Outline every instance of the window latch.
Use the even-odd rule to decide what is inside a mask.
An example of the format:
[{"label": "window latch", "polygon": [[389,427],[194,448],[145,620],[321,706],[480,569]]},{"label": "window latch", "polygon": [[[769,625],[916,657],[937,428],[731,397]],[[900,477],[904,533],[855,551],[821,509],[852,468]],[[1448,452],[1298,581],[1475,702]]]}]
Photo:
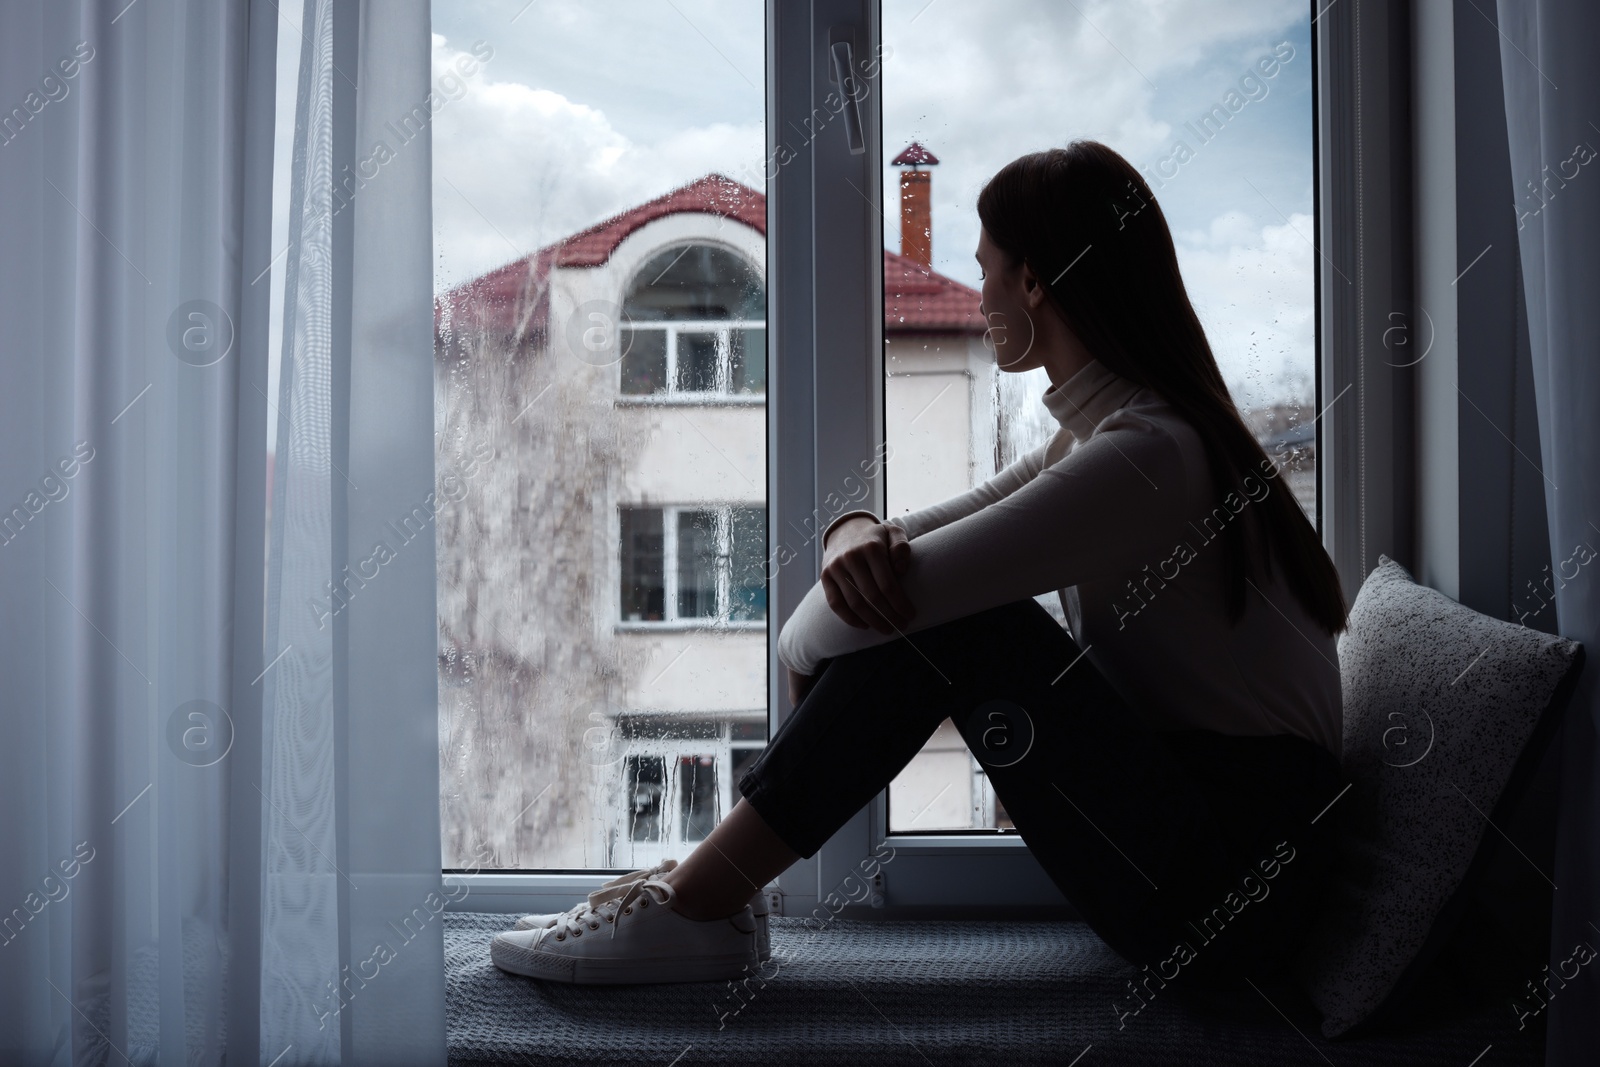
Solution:
[{"label": "window latch", "polygon": [[853,51],[849,40],[840,40],[832,43],[830,49],[832,69],[831,82],[837,84],[842,102],[841,113],[843,117],[848,147],[851,155],[859,155],[865,153],[865,143],[856,88],[858,83],[853,72]]}]

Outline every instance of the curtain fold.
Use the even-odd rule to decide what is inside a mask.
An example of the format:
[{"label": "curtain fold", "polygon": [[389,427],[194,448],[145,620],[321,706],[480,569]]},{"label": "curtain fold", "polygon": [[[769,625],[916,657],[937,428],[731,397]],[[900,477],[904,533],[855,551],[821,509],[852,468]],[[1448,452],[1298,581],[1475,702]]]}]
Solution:
[{"label": "curtain fold", "polygon": [[[1561,794],[1557,833],[1550,967],[1566,979],[1575,946],[1600,944],[1600,744],[1600,574],[1600,475],[1600,301],[1600,245],[1600,127],[1600,72],[1592,56],[1600,41],[1600,10],[1589,0],[1498,0],[1507,123],[1543,466],[1552,486],[1546,495],[1559,633],[1583,643],[1590,659],[1567,714],[1561,738]],[[1582,968],[1551,998],[1548,1010],[1546,1063],[1553,1065],[1589,1064],[1600,1045],[1600,978],[1592,968]]]},{"label": "curtain fold", "polygon": [[289,1046],[307,1062],[436,1063],[444,1061],[442,895],[438,808],[437,629],[434,589],[431,214],[431,151],[426,121],[403,143],[392,132],[428,113],[430,21],[427,0],[309,0],[304,4],[284,308],[267,634],[268,660],[281,656],[265,678],[265,850],[262,1051],[266,1059]]},{"label": "curtain fold", "polygon": [[[395,0],[372,10],[355,0],[277,6],[269,0],[10,0],[0,7],[0,542],[0,602],[6,607],[0,780],[0,1064],[439,1063],[445,1059],[438,814],[432,527],[413,510],[432,493],[431,227],[425,130],[332,211],[340,159],[360,164],[384,125],[427,97],[429,28],[426,2]],[[278,35],[302,32],[325,48],[304,47],[293,165],[298,213],[287,250],[270,242]],[[319,620],[316,606],[369,558],[384,529],[409,521],[416,531],[344,609]],[[273,269],[296,279],[285,303],[282,391],[268,396],[268,293]],[[267,418],[278,423],[269,568]]]}]

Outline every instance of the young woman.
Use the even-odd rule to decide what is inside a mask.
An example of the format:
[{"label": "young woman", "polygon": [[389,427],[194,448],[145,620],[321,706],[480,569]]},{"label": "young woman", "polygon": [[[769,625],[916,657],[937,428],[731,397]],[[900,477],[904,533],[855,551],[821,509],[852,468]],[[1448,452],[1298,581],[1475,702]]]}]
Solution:
[{"label": "young woman", "polygon": [[[672,982],[737,977],[761,958],[765,911],[751,895],[801,857],[808,857],[902,770],[946,717],[961,731],[1031,852],[1090,926],[1121,955],[1163,980],[1230,984],[1280,967],[1294,951],[1330,872],[1341,737],[1340,681],[1334,637],[1347,619],[1338,576],[1310,523],[1237,413],[1184,288],[1167,224],[1145,181],[1121,156],[1100,143],[1084,141],[1015,159],[989,181],[978,198],[983,309],[1001,370],[1045,369],[1052,383],[1041,399],[1060,427],[1051,440],[967,494],[887,520],[861,511],[840,517],[825,532],[822,576],[782,629],[779,646],[795,708],[739,784],[743,799],[683,862],[625,875],[564,915],[527,917],[491,945],[495,964],[517,973],[568,982]],[[1031,598],[1053,590],[1061,597],[1071,635]]]}]

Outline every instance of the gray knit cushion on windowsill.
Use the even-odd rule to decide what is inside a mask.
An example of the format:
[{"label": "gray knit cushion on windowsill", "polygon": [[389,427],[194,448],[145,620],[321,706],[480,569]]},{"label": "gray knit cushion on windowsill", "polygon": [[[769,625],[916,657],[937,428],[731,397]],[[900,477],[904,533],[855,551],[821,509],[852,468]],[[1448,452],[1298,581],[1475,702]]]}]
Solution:
[{"label": "gray knit cushion on windowsill", "polygon": [[1322,1031],[1328,1037],[1369,1029],[1392,1015],[1450,933],[1479,870],[1480,842],[1513,806],[1547,744],[1582,665],[1582,647],[1574,642],[1480,614],[1414,581],[1404,567],[1384,557],[1363,584],[1338,647],[1343,691],[1343,772],[1353,785],[1337,802],[1340,848],[1339,872],[1294,969],[1324,1017]]}]

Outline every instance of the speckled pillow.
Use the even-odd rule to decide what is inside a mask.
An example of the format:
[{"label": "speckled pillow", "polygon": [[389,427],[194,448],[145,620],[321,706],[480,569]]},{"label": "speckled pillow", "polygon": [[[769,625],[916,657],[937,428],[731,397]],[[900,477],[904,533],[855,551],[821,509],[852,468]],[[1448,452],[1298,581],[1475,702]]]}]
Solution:
[{"label": "speckled pillow", "polygon": [[1337,802],[1340,860],[1326,903],[1293,967],[1323,1016],[1322,1031],[1329,1038],[1372,1027],[1391,1015],[1449,935],[1482,865],[1474,861],[1491,818],[1500,826],[1534,770],[1582,667],[1582,647],[1574,642],[1483,615],[1413,581],[1404,567],[1382,556],[1364,583],[1339,642],[1344,714],[1342,771],[1352,786]]}]

